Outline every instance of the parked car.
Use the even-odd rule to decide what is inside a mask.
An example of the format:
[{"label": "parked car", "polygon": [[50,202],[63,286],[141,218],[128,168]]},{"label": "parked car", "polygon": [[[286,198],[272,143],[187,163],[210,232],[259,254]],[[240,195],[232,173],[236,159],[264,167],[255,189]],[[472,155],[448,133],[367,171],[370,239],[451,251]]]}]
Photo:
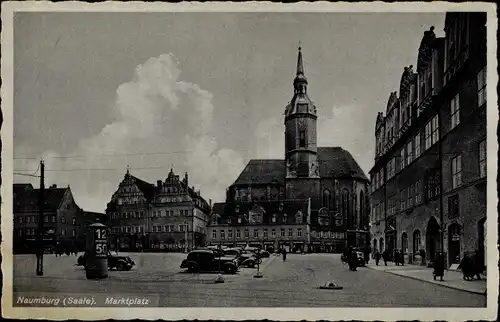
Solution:
[{"label": "parked car", "polygon": [[239,265],[237,260],[233,257],[221,256],[219,257],[217,253],[211,250],[196,250],[189,253],[186,259],[181,262],[180,268],[186,269],[190,272],[199,272],[203,271],[214,272],[220,270],[226,273],[235,274],[238,270]]},{"label": "parked car", "polygon": [[259,265],[262,261],[261,259],[257,257],[254,253],[245,251],[239,248],[232,248],[224,250],[224,254],[227,256],[234,256],[238,263],[240,267],[241,266],[253,268],[254,267],[259,263]]},{"label": "parked car", "polygon": [[[129,256],[125,256],[115,255],[110,252],[107,253],[108,259],[108,269],[115,269],[119,271],[127,271],[131,270],[135,263]],[[77,261],[77,265],[80,266],[86,267],[86,262],[87,252],[84,253],[84,254],[78,257]]]}]

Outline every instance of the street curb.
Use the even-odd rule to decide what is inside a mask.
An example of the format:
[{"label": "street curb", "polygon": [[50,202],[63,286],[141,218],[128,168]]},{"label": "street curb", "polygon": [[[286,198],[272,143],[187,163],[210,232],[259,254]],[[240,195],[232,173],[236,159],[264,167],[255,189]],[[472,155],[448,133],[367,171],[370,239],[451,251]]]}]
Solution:
[{"label": "street curb", "polygon": [[388,273],[393,275],[411,279],[420,281],[435,285],[439,285],[448,288],[465,292],[475,294],[481,295],[485,295],[486,292],[482,292],[470,290],[465,289],[450,285],[445,284],[437,283],[433,281],[426,280],[411,276],[407,275],[403,275],[399,274],[389,271],[378,270],[369,266],[366,266],[369,268],[375,271],[379,271],[384,273]]}]

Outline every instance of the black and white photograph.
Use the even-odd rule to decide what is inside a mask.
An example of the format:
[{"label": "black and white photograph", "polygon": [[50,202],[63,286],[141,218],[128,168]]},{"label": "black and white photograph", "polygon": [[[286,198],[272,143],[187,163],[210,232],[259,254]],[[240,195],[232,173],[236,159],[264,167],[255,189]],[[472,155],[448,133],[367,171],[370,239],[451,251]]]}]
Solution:
[{"label": "black and white photograph", "polygon": [[2,3],[2,141],[1,194],[3,299],[1,308],[6,317],[81,319],[107,318],[324,320],[359,319],[464,320],[495,319],[498,294],[497,136],[496,8],[493,4],[399,3],[305,4],[211,3],[200,4],[52,3]]}]

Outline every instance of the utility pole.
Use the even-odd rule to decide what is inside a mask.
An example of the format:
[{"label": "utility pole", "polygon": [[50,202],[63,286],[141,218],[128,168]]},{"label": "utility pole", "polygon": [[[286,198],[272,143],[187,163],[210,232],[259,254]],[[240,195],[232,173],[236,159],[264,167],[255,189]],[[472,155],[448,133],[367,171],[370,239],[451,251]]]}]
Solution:
[{"label": "utility pole", "polygon": [[440,186],[439,193],[440,193],[439,198],[440,208],[439,206],[440,216],[440,246],[441,255],[443,263],[441,264],[448,266],[448,261],[445,257],[444,252],[444,232],[445,228],[444,221],[444,206],[443,208],[444,200],[444,184],[443,161],[443,127],[442,116],[439,110],[437,115],[438,119],[438,136],[439,166],[439,188]]},{"label": "utility pole", "polygon": [[38,250],[37,259],[36,276],[43,276],[43,265],[44,243],[44,206],[45,202],[44,193],[44,162],[42,159],[40,162],[41,175],[40,178],[39,201],[39,209],[38,232]]}]

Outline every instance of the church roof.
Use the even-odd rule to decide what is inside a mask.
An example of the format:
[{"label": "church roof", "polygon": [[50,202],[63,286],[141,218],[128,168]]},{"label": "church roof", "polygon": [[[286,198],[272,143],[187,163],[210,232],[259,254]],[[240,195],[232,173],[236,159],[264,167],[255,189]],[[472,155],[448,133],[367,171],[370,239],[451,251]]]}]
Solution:
[{"label": "church roof", "polygon": [[271,183],[280,184],[284,184],[284,180],[286,175],[285,166],[285,160],[270,159],[266,160],[260,159],[251,159],[248,163],[234,183],[234,185],[253,184],[267,184]]},{"label": "church roof", "polygon": [[[342,178],[349,177],[369,181],[361,168],[349,152],[339,147],[318,147],[318,160],[320,177],[331,177]],[[286,173],[285,160],[271,159],[267,160],[257,159],[251,159],[243,170],[233,185],[268,184],[284,184]]]},{"label": "church roof", "polygon": [[348,177],[365,180],[369,180],[368,179],[361,168],[356,161],[348,151],[343,149],[340,147],[318,147],[318,160],[320,177]]}]

